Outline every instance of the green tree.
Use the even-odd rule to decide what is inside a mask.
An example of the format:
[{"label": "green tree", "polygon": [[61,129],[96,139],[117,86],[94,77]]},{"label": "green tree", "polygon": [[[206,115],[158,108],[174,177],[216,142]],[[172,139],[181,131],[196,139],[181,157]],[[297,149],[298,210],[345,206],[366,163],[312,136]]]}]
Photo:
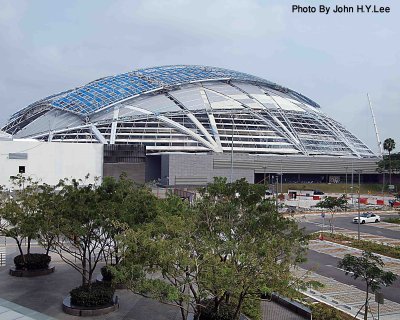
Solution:
[{"label": "green tree", "polygon": [[347,202],[346,197],[347,196],[343,195],[340,197],[331,197],[329,196],[324,199],[316,204],[316,207],[321,208],[328,210],[331,214],[331,218],[329,219],[330,229],[332,234],[334,231],[334,213],[339,210],[345,209],[347,206]]},{"label": "green tree", "polygon": [[245,301],[266,290],[285,292],[293,281],[290,270],[295,265],[304,258],[306,242],[305,236],[294,221],[284,217],[277,212],[273,203],[264,199],[264,191],[262,186],[248,184],[243,178],[228,185],[225,179],[219,178],[209,187],[201,192],[202,198],[196,205],[199,217],[199,232],[203,238],[208,240],[210,253],[215,258],[201,276],[203,284],[214,298],[214,308],[216,312],[224,301],[228,301],[235,306],[233,318],[238,320]]},{"label": "green tree", "polygon": [[124,282],[130,290],[145,297],[156,299],[164,303],[176,305],[180,308],[182,319],[187,320],[189,311],[198,309],[205,296],[203,288],[198,276],[206,260],[201,252],[201,243],[196,234],[196,217],[193,210],[189,207],[188,203],[175,196],[171,196],[166,199],[160,200],[163,209],[153,221],[134,229],[130,228],[122,235],[120,244],[124,249],[123,263],[117,268],[113,268],[118,282]]},{"label": "green tree", "polygon": [[380,289],[382,285],[389,286],[396,280],[396,275],[390,271],[388,272],[383,270],[384,264],[381,258],[368,251],[363,251],[361,256],[357,257],[349,254],[346,254],[342,260],[338,262],[338,267],[343,269],[346,271],[346,275],[350,274],[353,279],[362,278],[366,285],[366,293],[364,307],[364,319],[366,320],[368,316],[369,291],[375,292]]},{"label": "green tree", "polygon": [[26,250],[26,254],[30,254],[32,240],[38,238],[40,227],[40,211],[38,205],[40,191],[38,182],[33,180],[29,177],[19,175],[12,179],[12,183],[14,191],[13,193],[3,190],[2,199],[0,205],[0,234],[7,237],[13,238],[16,242],[20,254],[25,261],[25,255],[23,251],[23,242],[26,240],[27,245]]},{"label": "green tree", "polygon": [[388,138],[384,140],[383,148],[388,152],[389,158],[389,184],[391,184],[391,171],[392,173],[391,164],[391,150],[392,152],[395,148],[395,142],[392,138]]},{"label": "green tree", "polygon": [[105,177],[103,181],[96,191],[98,195],[99,205],[111,222],[110,229],[111,242],[109,247],[107,248],[108,256],[111,262],[116,265],[120,263],[122,254],[119,250],[118,236],[129,227],[135,229],[142,224],[152,221],[158,214],[160,210],[159,202],[156,196],[152,193],[150,189],[145,186],[137,184],[132,180],[127,178],[126,174],[122,174],[118,179],[111,177]]},{"label": "green tree", "polygon": [[399,152],[397,153],[391,153],[390,160],[388,155],[384,155],[382,160],[378,161],[377,164],[378,166],[376,170],[381,173],[385,174],[385,170],[386,172],[390,166],[391,172],[395,174],[396,174],[400,173],[400,154]]},{"label": "green tree", "polygon": [[59,206],[61,200],[60,195],[56,190],[58,186],[53,186],[46,184],[41,184],[37,187],[39,189],[37,205],[38,209],[37,222],[39,226],[38,231],[38,235],[37,239],[40,245],[43,246],[46,251],[46,255],[48,255],[51,248],[55,239],[59,233],[59,229],[58,227],[60,223]]},{"label": "green tree", "polygon": [[[263,199],[264,193],[263,186],[250,185],[243,179],[228,185],[226,179],[218,178],[201,192],[201,198],[193,207],[178,198],[171,197],[163,201],[163,210],[154,222],[135,230],[130,230],[124,234],[125,258],[119,276],[128,281],[130,287],[134,292],[180,306],[182,319],[187,319],[188,312],[192,310],[199,316],[206,304],[211,305],[215,313],[219,314],[228,305],[232,307],[231,319],[237,319],[242,311],[244,303],[269,289],[283,292],[294,283],[289,269],[302,260],[305,249],[306,238],[295,222],[277,213],[273,204]],[[163,279],[153,278],[159,273]]]},{"label": "green tree", "polygon": [[82,181],[75,180],[69,181],[64,179],[60,184],[58,211],[59,216],[57,230],[50,250],[58,254],[62,260],[80,273],[82,280],[82,286],[90,286],[94,272],[99,262],[104,258],[104,254],[106,250],[110,245],[111,220],[107,215],[108,211],[104,210],[104,204],[96,191],[97,187],[95,184],[83,185]]}]

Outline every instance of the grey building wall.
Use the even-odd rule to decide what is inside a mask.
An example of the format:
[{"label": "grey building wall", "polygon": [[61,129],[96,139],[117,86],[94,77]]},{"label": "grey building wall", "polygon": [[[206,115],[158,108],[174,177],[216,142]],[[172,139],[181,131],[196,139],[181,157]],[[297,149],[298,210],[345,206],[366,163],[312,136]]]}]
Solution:
[{"label": "grey building wall", "polygon": [[[362,174],[377,174],[376,170],[378,158],[362,159],[327,157],[287,156],[261,156],[245,154],[234,154],[233,161],[233,180],[244,178],[251,183],[254,183],[254,177],[255,173],[281,173],[320,174],[342,174],[354,172],[357,170],[362,170]],[[230,154],[165,154],[161,155],[161,182],[165,185],[204,185],[212,181],[214,176],[223,176],[230,180],[231,170],[231,158]]]},{"label": "grey building wall", "polygon": [[145,162],[140,163],[103,163],[103,177],[109,176],[117,178],[124,172],[126,173],[128,178],[138,183],[145,183],[145,165],[146,167]]},{"label": "grey building wall", "polygon": [[155,181],[159,181],[161,178],[161,156],[159,155],[150,155],[146,156],[146,182]]}]

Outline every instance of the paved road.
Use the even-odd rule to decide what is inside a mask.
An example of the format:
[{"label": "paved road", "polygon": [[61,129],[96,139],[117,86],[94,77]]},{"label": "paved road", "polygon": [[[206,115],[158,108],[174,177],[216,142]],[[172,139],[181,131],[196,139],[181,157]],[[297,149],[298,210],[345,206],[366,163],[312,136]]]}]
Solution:
[{"label": "paved road", "polygon": [[[376,227],[373,223],[369,224],[360,225],[360,232],[370,233],[370,234],[387,237],[387,238],[400,239],[400,232],[392,230]],[[356,231],[358,230],[358,225],[353,223],[352,222],[352,218],[357,215],[350,215],[348,216],[339,216],[335,218],[334,226]],[[300,225],[306,228],[307,232],[313,232],[321,230],[322,218],[315,216],[307,217],[307,221],[301,221]],[[382,220],[386,217],[392,217],[395,215],[381,215]],[[329,215],[327,214],[325,221],[327,229],[328,222],[327,218]]]},{"label": "paved road", "polygon": [[[365,290],[366,286],[361,279],[355,280],[349,276],[345,275],[344,271],[337,268],[338,258],[311,250],[308,250],[308,261],[301,266],[307,270],[311,270],[321,275],[332,278],[340,282],[357,287],[358,289]],[[365,225],[360,225],[360,231],[363,232],[395,239],[400,239],[400,232],[392,230],[376,227],[372,224]],[[391,287],[383,287],[382,290],[386,298],[395,302],[400,303],[400,279],[397,279]],[[309,220],[300,222],[301,226],[305,227],[307,232],[312,232],[319,231],[322,227],[318,224],[323,222],[319,216],[310,216],[305,219]],[[351,222],[353,215],[347,216],[340,216],[336,218],[335,226],[356,231],[358,226]],[[394,215],[381,215],[382,218],[386,217]]]},{"label": "paved road", "polygon": [[[340,282],[357,287],[357,288],[365,291],[366,287],[361,279],[354,280],[350,275],[345,275],[344,271],[337,268],[337,264],[339,259],[334,257],[311,250],[309,250],[307,255],[308,261],[302,264],[301,267],[308,270],[311,270],[321,275],[332,278]],[[383,287],[382,291],[384,294],[385,298],[395,302],[400,303],[400,279],[397,279],[394,284],[390,287]]]}]

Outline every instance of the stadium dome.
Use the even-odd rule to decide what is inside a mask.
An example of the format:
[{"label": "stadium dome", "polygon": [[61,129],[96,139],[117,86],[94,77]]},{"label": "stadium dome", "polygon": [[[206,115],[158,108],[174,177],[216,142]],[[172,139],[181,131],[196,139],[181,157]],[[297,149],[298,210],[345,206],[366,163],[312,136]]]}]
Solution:
[{"label": "stadium dome", "polygon": [[231,152],[233,143],[233,152],[250,154],[319,155],[364,158],[375,157],[372,151],[339,123],[323,113],[317,103],[297,92],[261,78],[243,73],[214,67],[182,65],[140,69],[122,74],[99,79],[80,87],[47,97],[32,104],[12,115],[8,123],[1,129],[17,138],[32,138],[45,141],[114,144],[138,144],[145,145],[148,153],[183,152],[187,153],[212,152],[218,153]]}]

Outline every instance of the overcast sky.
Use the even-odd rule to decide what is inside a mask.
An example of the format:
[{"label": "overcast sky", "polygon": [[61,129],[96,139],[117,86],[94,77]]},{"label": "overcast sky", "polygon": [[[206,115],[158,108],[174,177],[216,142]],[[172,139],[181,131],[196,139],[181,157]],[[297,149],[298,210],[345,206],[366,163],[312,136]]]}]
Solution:
[{"label": "overcast sky", "polygon": [[12,113],[43,97],[81,85],[104,76],[125,72],[138,68],[171,64],[196,64],[223,67],[253,74],[295,90],[309,97],[321,105],[324,112],[340,122],[376,152],[377,145],[366,93],[370,93],[382,141],[388,137],[394,138],[400,151],[400,2],[396,0],[367,0],[365,4],[376,4],[390,6],[390,14],[323,14],[291,13],[292,4],[358,5],[361,1],[297,0],[288,1],[226,0],[201,0],[196,1],[176,0],[111,1],[93,0],[70,1],[38,0],[33,1],[11,0],[0,0],[0,125],[4,124]]}]

